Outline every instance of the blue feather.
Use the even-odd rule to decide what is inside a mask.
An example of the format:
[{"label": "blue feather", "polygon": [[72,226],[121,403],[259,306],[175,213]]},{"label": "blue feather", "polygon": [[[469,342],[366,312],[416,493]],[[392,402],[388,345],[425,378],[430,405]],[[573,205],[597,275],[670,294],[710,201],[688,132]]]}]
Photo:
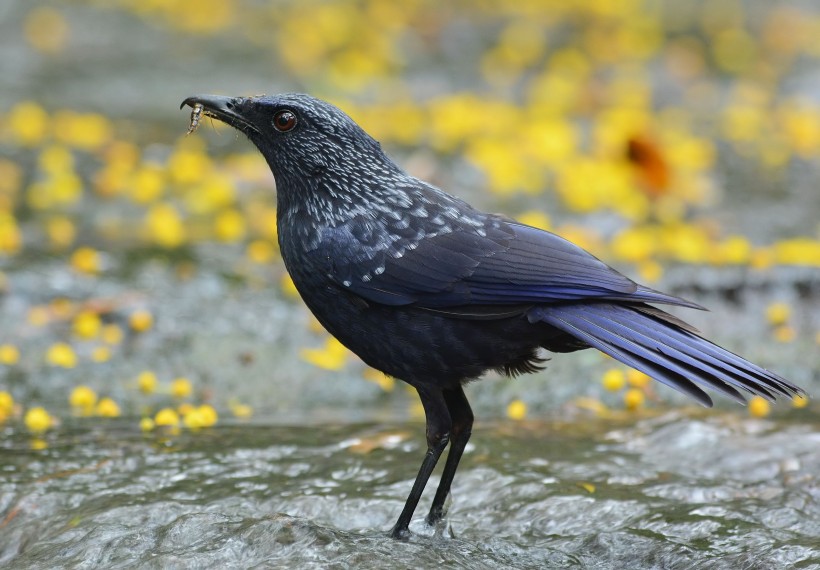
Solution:
[{"label": "blue feather", "polygon": [[790,397],[800,394],[800,390],[781,377],[742,358],[681,327],[670,314],[666,320],[662,311],[654,309],[650,312],[644,311],[641,305],[621,305],[600,303],[541,306],[530,309],[528,315],[530,321],[542,321],[580,339],[616,359],[643,372],[676,389],[693,397],[706,406],[711,406],[711,399],[696,384],[717,390],[741,402],[745,401],[738,389],[773,400],[776,394]]}]

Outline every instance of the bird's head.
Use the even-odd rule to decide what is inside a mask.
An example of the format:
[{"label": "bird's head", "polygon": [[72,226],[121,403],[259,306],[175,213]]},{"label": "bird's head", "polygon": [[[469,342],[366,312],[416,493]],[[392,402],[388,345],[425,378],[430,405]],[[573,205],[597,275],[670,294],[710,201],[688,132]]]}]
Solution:
[{"label": "bird's head", "polygon": [[181,107],[187,105],[193,108],[200,104],[202,114],[224,122],[247,135],[265,157],[274,175],[280,192],[286,188],[315,189],[316,184],[339,180],[349,183],[382,175],[393,175],[400,170],[382,151],[379,144],[340,109],[324,101],[305,94],[281,94],[272,96],[228,97],[209,95],[192,96],[184,100]]}]

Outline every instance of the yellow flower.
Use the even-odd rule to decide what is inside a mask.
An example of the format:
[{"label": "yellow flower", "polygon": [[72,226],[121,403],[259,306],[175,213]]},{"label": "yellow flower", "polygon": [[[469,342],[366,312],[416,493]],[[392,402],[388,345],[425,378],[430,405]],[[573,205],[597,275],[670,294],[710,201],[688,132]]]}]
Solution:
[{"label": "yellow flower", "polygon": [[55,216],[48,219],[46,223],[46,233],[52,246],[61,250],[67,248],[74,242],[76,235],[76,228],[72,220],[65,216]]},{"label": "yellow flower", "polygon": [[320,349],[303,349],[299,352],[302,359],[320,368],[336,371],[341,369],[344,365],[347,359],[348,351],[338,340],[331,336],[326,341],[324,348]]},{"label": "yellow flower", "polygon": [[809,238],[792,238],[794,239],[783,240],[776,243],[773,248],[773,253],[777,261],[782,264],[791,265],[797,265],[820,266],[820,241]]},{"label": "yellow flower", "polygon": [[132,330],[139,333],[145,332],[153,327],[153,316],[148,310],[136,310],[129,317],[129,324]]},{"label": "yellow flower", "polygon": [[30,186],[26,197],[29,205],[34,209],[42,210],[52,208],[61,208],[73,205],[82,198],[83,186],[82,180],[75,172],[60,172],[42,180],[34,183]]},{"label": "yellow flower", "polygon": [[624,210],[624,214],[628,213],[630,218],[636,218],[647,208],[646,199],[641,202],[633,187],[632,174],[629,165],[612,160],[598,160],[590,158],[576,158],[561,164],[558,172],[556,189],[567,207],[577,212],[590,212],[603,207],[610,207]]},{"label": "yellow flower", "polygon": [[299,299],[300,296],[296,287],[291,278],[288,274],[284,274],[281,279],[280,283],[283,293],[288,297],[294,299]]},{"label": "yellow flower", "polygon": [[102,326],[101,334],[101,338],[107,345],[116,345],[122,342],[124,334],[122,328],[116,324],[111,323]]},{"label": "yellow flower", "polygon": [[20,191],[23,177],[23,168],[15,162],[5,159],[0,159],[0,196],[3,200],[2,205],[4,210],[11,210],[13,206],[11,202]]},{"label": "yellow flower", "polygon": [[20,250],[22,243],[22,234],[14,216],[7,212],[0,212],[0,252],[8,254],[15,254]]},{"label": "yellow flower", "polygon": [[186,142],[171,155],[168,162],[168,171],[173,182],[180,185],[191,184],[199,182],[211,172],[211,162],[208,156],[203,152],[199,143],[195,143],[193,138],[188,138]]},{"label": "yellow flower", "polygon": [[490,190],[499,194],[508,194],[520,191],[530,193],[537,193],[543,190],[545,183],[545,174],[544,169],[525,157],[514,147],[504,140],[488,136],[470,139],[464,154],[486,174]]},{"label": "yellow flower", "polygon": [[749,413],[754,417],[764,417],[770,415],[770,403],[762,397],[756,395],[749,400],[748,407]]},{"label": "yellow flower", "polygon": [[9,365],[13,365],[18,363],[20,356],[18,348],[16,346],[9,344],[2,344],[0,347],[0,364]]},{"label": "yellow flower", "polygon": [[74,387],[69,397],[69,402],[71,407],[90,411],[97,402],[98,397],[95,391],[91,388],[84,385]]},{"label": "yellow flower", "polygon": [[41,150],[38,159],[38,163],[40,167],[45,173],[49,174],[51,178],[55,178],[74,173],[74,155],[68,147],[58,144],[51,144]]},{"label": "yellow flower", "polygon": [[631,227],[620,232],[612,240],[611,247],[614,255],[623,260],[633,262],[639,262],[646,261],[656,253],[656,242],[657,238],[651,228],[641,227]]},{"label": "yellow flower", "polygon": [[162,408],[155,416],[154,421],[157,426],[172,426],[170,427],[178,426],[180,421],[179,416],[175,410],[171,408]]},{"label": "yellow flower", "polygon": [[277,229],[277,214],[276,209],[259,200],[248,203],[245,209],[249,224],[254,234],[266,239],[272,242],[276,242],[278,234]]},{"label": "yellow flower", "polygon": [[711,141],[699,138],[677,131],[666,131],[665,136],[665,155],[671,165],[691,171],[698,171],[708,169],[713,165],[716,152]]},{"label": "yellow flower", "polygon": [[515,420],[523,420],[527,413],[527,407],[525,403],[520,399],[516,399],[511,402],[507,407],[506,413],[509,418]]},{"label": "yellow flower", "polygon": [[439,152],[451,152],[459,145],[481,132],[485,123],[485,117],[495,115],[486,112],[485,101],[475,95],[467,94],[455,94],[433,100],[430,105],[431,116],[429,121],[432,131],[432,144]]},{"label": "yellow flower", "polygon": [[14,400],[12,396],[9,392],[4,391],[0,391],[0,413],[4,413],[6,415],[10,415],[14,407]]},{"label": "yellow flower", "polygon": [[96,409],[96,415],[103,417],[119,417],[121,413],[119,405],[111,398],[103,398],[98,402]]},{"label": "yellow flower", "polygon": [[171,204],[160,203],[152,206],[148,212],[145,219],[145,228],[149,238],[161,247],[170,248],[175,248],[183,244],[186,239],[186,230],[182,219],[177,211]]},{"label": "yellow flower", "polygon": [[642,390],[635,388],[631,388],[624,393],[624,401],[625,407],[629,410],[635,410],[643,406],[645,401],[645,396]]},{"label": "yellow flower", "polygon": [[804,159],[810,159],[814,157],[820,148],[820,110],[811,106],[792,103],[787,103],[781,113],[782,131],[788,139],[794,151]]},{"label": "yellow flower", "polygon": [[606,390],[613,391],[618,391],[624,388],[626,384],[626,376],[623,370],[615,368],[606,371],[602,378],[602,384]]},{"label": "yellow flower", "polygon": [[34,433],[42,433],[49,429],[53,423],[53,419],[45,409],[41,407],[34,407],[27,411],[24,417],[24,422],[28,430]]},{"label": "yellow flower", "polygon": [[73,268],[77,271],[88,274],[95,274],[99,272],[101,268],[101,256],[97,251],[89,247],[80,247],[72,254],[70,262]]},{"label": "yellow flower", "polygon": [[792,342],[796,337],[796,332],[794,328],[788,325],[779,325],[774,330],[774,336],[775,340],[779,342],[784,343]]},{"label": "yellow flower", "polygon": [[101,320],[98,314],[92,311],[82,311],[75,316],[72,327],[74,334],[83,339],[93,339],[99,335],[102,324]]},{"label": "yellow flower", "polygon": [[656,282],[663,276],[663,266],[658,262],[651,260],[646,260],[638,264],[637,269],[642,281],[651,282]]},{"label": "yellow flower", "polygon": [[184,415],[183,420],[183,424],[186,428],[194,430],[204,427],[204,422],[198,409],[192,408],[188,413]]},{"label": "yellow flower", "polygon": [[485,74],[489,78],[497,77],[500,70],[515,77],[525,68],[540,60],[546,46],[546,42],[542,26],[538,22],[527,19],[514,19],[501,30],[499,35],[497,45],[486,53],[483,67]]},{"label": "yellow flower", "polygon": [[214,173],[200,184],[191,187],[185,194],[185,205],[188,211],[197,214],[209,214],[228,207],[234,203],[236,198],[233,181],[228,176]]},{"label": "yellow flower", "polygon": [[12,136],[16,143],[26,147],[35,147],[41,145],[48,134],[49,119],[48,115],[44,109],[36,103],[31,101],[27,101],[16,104],[11,110],[6,118],[7,123],[10,129]]},{"label": "yellow flower", "polygon": [[94,188],[97,194],[106,199],[122,193],[129,188],[130,179],[139,159],[139,150],[133,143],[122,141],[113,141],[105,150],[105,164],[94,176]]},{"label": "yellow flower", "polygon": [[91,357],[92,361],[100,363],[109,361],[111,357],[111,351],[109,347],[105,346],[98,346],[93,349],[91,353]]},{"label": "yellow flower", "polygon": [[157,387],[158,381],[155,373],[148,371],[142,371],[137,377],[137,383],[139,390],[145,394],[151,394],[155,392]]},{"label": "yellow flower", "polygon": [[174,398],[184,398],[189,397],[193,391],[192,383],[187,378],[179,377],[172,381],[171,386],[171,393]]},{"label": "yellow flower", "polygon": [[139,426],[141,431],[146,432],[152,431],[155,427],[155,423],[153,419],[148,417],[141,418]]},{"label": "yellow flower", "polygon": [[773,265],[774,261],[774,256],[771,248],[758,248],[753,250],[750,261],[750,266],[754,269],[766,269]]},{"label": "yellow flower", "polygon": [[517,219],[522,223],[534,227],[546,230],[550,229],[551,225],[549,217],[544,213],[538,210],[529,210],[519,215]]},{"label": "yellow flower", "polygon": [[627,383],[631,386],[635,388],[644,389],[648,386],[652,379],[644,373],[634,369],[628,369],[626,376]]},{"label": "yellow flower", "polygon": [[580,482],[576,484],[585,490],[589,493],[591,494],[595,492],[597,487],[593,484],[586,482]]},{"label": "yellow flower", "polygon": [[791,308],[786,302],[775,302],[768,305],[766,309],[766,318],[772,326],[779,326],[787,323],[791,315]]},{"label": "yellow flower", "polygon": [[364,372],[364,378],[378,385],[384,392],[392,392],[395,387],[395,379],[373,368],[367,368]]},{"label": "yellow flower", "polygon": [[246,225],[245,220],[241,214],[236,210],[231,209],[221,212],[216,218],[214,225],[215,234],[218,239],[224,242],[235,242],[243,238],[246,232]]},{"label": "yellow flower", "polygon": [[522,151],[538,163],[554,168],[563,162],[571,159],[577,151],[578,140],[579,136],[575,125],[566,120],[550,117],[545,119],[533,118],[522,126],[521,136],[522,140]]},{"label": "yellow flower", "polygon": [[134,173],[128,183],[128,188],[129,194],[132,200],[140,204],[148,204],[155,201],[162,196],[165,189],[166,182],[163,170],[157,166],[151,165],[145,165]]},{"label": "yellow flower", "polygon": [[168,6],[179,6],[179,8],[167,11],[166,17],[169,23],[175,27],[191,32],[203,34],[211,34],[227,28],[231,25],[235,17],[240,11],[234,0],[197,0],[194,10],[190,3],[168,4]]},{"label": "yellow flower", "polygon": [[78,113],[71,111],[58,111],[53,118],[53,131],[55,139],[65,144],[88,151],[96,150],[109,141],[112,135],[112,128],[106,116],[94,113]]},{"label": "yellow flower", "polygon": [[732,236],[717,245],[715,253],[715,261],[720,264],[744,264],[749,262],[752,254],[752,248],[750,243],[745,237],[739,236]]},{"label": "yellow flower", "polygon": [[[809,397],[802,395],[797,395],[792,399],[792,403],[793,407],[798,408],[803,408],[809,405]],[[0,408],[2,407],[0,404]]]},{"label": "yellow flower", "polygon": [[253,414],[253,409],[250,405],[236,402],[230,404],[231,411],[235,417],[245,419],[250,418]]},{"label": "yellow flower", "polygon": [[33,48],[42,53],[55,54],[63,49],[69,36],[70,30],[68,23],[62,14],[58,10],[48,7],[39,7],[30,11],[25,19],[24,26],[25,39]]},{"label": "yellow flower", "polygon": [[76,354],[71,346],[65,343],[55,343],[47,350],[46,359],[49,364],[65,368],[74,368],[77,363],[77,358]]},{"label": "yellow flower", "polygon": [[[571,108],[577,103],[582,81],[575,77],[576,73],[567,73],[557,70],[550,70],[536,76],[530,84],[528,91],[528,97],[534,107],[559,116],[567,116]],[[575,59],[582,66],[588,66],[587,61],[582,54],[575,52]],[[580,69],[578,75],[586,75],[586,71]],[[564,61],[569,61],[570,57],[565,57]],[[554,61],[557,56],[553,56]]]},{"label": "yellow flower", "polygon": [[716,34],[713,43],[713,53],[715,61],[720,68],[731,73],[741,73],[759,61],[760,55],[758,49],[758,44],[753,37],[739,27],[727,27],[726,29]]},{"label": "yellow flower", "polygon": [[215,425],[218,419],[218,415],[215,409],[211,406],[207,404],[204,404],[195,408],[185,415],[184,422],[185,426],[191,429],[195,429],[205,427],[209,427]]},{"label": "yellow flower", "polygon": [[380,105],[369,105],[365,108],[359,109],[357,114],[361,120],[360,124],[378,140],[387,141],[407,146],[419,144],[425,132],[426,126],[426,118],[425,111],[412,101],[402,99],[395,101],[390,101]]},{"label": "yellow flower", "polygon": [[703,228],[686,224],[670,224],[662,228],[659,236],[661,246],[667,254],[680,261],[691,263],[701,263],[709,259],[713,247],[707,234]]},{"label": "yellow flower", "polygon": [[275,247],[270,243],[263,240],[255,240],[248,244],[246,251],[246,254],[251,261],[258,264],[265,264],[271,261],[275,254]]}]

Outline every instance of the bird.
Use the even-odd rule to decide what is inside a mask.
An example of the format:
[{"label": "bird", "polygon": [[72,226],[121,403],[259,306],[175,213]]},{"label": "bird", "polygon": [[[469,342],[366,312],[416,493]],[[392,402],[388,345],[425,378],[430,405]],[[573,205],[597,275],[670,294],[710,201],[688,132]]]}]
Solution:
[{"label": "bird", "polygon": [[370,366],[415,388],[425,412],[427,449],[409,495],[389,536],[402,540],[410,536],[409,525],[430,476],[448,444],[449,450],[426,522],[436,526],[445,516],[445,502],[472,430],[474,417],[463,387],[492,369],[512,377],[544,368],[543,349],[556,354],[594,348],[707,405],[713,405],[705,387],[744,403],[743,392],[772,399],[804,395],[804,391],[785,379],[705,339],[695,328],[655,305],[704,309],[696,303],[640,285],[568,240],[500,214],[485,213],[437,187],[408,174],[382,150],[381,145],[338,107],[307,94],[288,93],[241,97],[198,95],[186,98],[179,107],[192,107],[192,131],[203,114],[243,132],[264,157],[275,179],[278,239],[283,261],[303,301],[327,331]]}]

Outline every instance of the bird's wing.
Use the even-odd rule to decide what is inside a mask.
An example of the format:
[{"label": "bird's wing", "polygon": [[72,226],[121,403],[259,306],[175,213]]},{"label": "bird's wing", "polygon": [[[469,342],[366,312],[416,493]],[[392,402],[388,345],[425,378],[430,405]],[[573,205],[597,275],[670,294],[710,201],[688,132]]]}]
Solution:
[{"label": "bird's wing", "polygon": [[[471,307],[492,307],[491,313],[501,315],[509,313],[504,306],[544,304],[594,298],[630,300],[690,305],[689,303],[638,285],[574,244],[552,233],[494,216],[485,216],[479,225],[473,219],[462,224],[452,224],[421,236],[381,231],[364,231],[354,224],[334,228],[330,275],[337,284],[370,302],[395,306],[412,305],[433,310],[470,314]],[[383,236],[377,239],[362,239],[362,235]]]}]

